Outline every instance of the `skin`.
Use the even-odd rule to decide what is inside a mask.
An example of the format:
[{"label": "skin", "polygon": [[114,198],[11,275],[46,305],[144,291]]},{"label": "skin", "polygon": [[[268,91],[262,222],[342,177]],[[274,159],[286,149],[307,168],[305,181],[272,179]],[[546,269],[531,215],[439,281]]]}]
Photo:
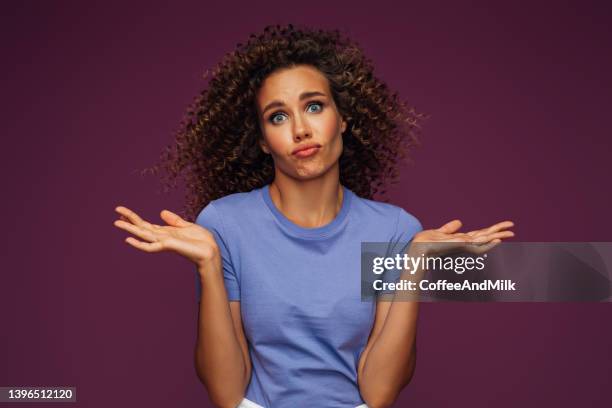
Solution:
[{"label": "skin", "polygon": [[[326,77],[313,67],[301,65],[276,71],[265,79],[256,99],[262,137],[260,144],[263,151],[271,155],[275,165],[275,178],[270,187],[270,194],[275,205],[286,217],[298,225],[309,228],[325,225],[333,220],[342,206],[343,194],[339,179],[339,158],[342,152],[342,135],[347,126],[333,100]],[[202,294],[199,310],[198,338],[195,355],[196,369],[214,404],[219,407],[235,407],[242,400],[251,375],[251,366],[240,314],[240,301],[229,302],[224,287],[219,250],[212,234],[203,227],[185,220],[171,211],[163,210],[160,215],[166,225],[156,225],[142,219],[134,211],[119,205],[115,210],[121,217],[113,223],[116,227],[133,234],[124,241],[135,248],[150,253],[172,251],[188,259],[196,265],[200,273]],[[361,395],[368,406],[375,408],[390,406],[413,375],[416,359],[416,325],[419,302],[398,302],[378,300],[374,325],[358,364],[358,382]],[[459,231],[462,225],[460,220],[452,220],[439,228],[423,231],[415,235],[412,242],[419,244],[419,256],[425,250],[429,255],[436,248],[436,253],[461,249],[476,253],[486,252],[506,238],[515,236],[509,229],[514,225],[510,220],[465,233]],[[316,155],[306,158],[300,158],[291,153],[297,148],[314,142],[321,146]],[[410,256],[416,255],[412,244],[408,250]]]},{"label": "skin", "polygon": [[[303,65],[277,71],[267,77],[257,95],[256,100],[261,132],[263,137],[260,143],[262,150],[272,156],[275,166],[275,178],[270,187],[270,195],[277,208],[289,219],[300,226],[312,228],[324,225],[332,221],[341,208],[343,191],[339,182],[339,160],[343,147],[342,135],[347,125],[339,113],[332,96],[326,77],[314,67]],[[321,146],[317,154],[306,158],[301,158],[291,153],[297,148],[315,143]]]}]

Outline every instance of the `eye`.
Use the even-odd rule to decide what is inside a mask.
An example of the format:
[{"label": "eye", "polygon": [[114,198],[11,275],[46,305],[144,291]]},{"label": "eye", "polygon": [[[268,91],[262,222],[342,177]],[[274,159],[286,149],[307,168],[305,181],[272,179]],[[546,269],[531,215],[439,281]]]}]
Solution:
[{"label": "eye", "polygon": [[280,112],[275,112],[269,117],[269,121],[273,124],[278,124],[282,122],[282,120],[281,119],[286,116],[284,113]]},{"label": "eye", "polygon": [[[307,109],[308,112],[314,112],[312,113],[320,112],[323,108],[323,103],[319,102],[313,102],[308,104]],[[316,109],[311,109],[312,107],[316,107]]]},{"label": "eye", "polygon": [[[310,113],[317,113],[323,110],[324,103],[317,101],[311,102],[307,105],[306,111]],[[279,124],[283,122],[283,118],[285,118],[288,116],[283,112],[279,111],[274,113],[269,116],[268,121],[273,124]]]}]

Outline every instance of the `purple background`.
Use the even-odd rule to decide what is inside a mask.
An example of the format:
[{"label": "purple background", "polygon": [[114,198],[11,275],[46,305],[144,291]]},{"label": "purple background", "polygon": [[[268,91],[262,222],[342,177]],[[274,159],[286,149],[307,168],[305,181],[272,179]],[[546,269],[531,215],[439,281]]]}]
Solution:
[{"label": "purple background", "polygon": [[[269,23],[293,22],[341,29],[357,40],[375,61],[378,75],[421,111],[431,114],[413,165],[404,168],[401,185],[394,188],[389,200],[417,216],[430,229],[458,216],[471,229],[505,219],[515,220],[517,241],[610,241],[610,124],[612,59],[609,10],[585,2],[520,5],[436,5],[408,2],[402,5],[313,2],[251,2],[247,5],[188,3],[173,5],[67,2],[3,3],[2,29],[2,161],[3,269],[0,284],[0,385],[77,386],[77,406],[206,407],[209,400],[195,373],[193,359],[197,315],[193,265],[173,254],[145,254],[122,242],[126,234],[113,227],[115,205],[124,204],[156,223],[163,208],[180,210],[184,193],[158,194],[158,180],[134,172],[154,163],[202,83],[201,74],[246,37]],[[418,336],[419,354],[416,375],[395,405],[432,407],[605,406],[612,404],[611,379],[612,310],[610,304],[442,304],[423,304]]]}]

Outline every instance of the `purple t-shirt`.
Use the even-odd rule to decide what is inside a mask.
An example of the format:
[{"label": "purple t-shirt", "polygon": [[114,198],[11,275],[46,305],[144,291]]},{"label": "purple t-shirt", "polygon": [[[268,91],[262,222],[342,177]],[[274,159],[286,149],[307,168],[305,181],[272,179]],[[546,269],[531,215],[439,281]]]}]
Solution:
[{"label": "purple t-shirt", "polygon": [[[221,250],[225,285],[229,301],[241,301],[241,314],[252,365],[252,377],[244,397],[266,408],[291,408],[303,406],[350,408],[363,403],[357,384],[357,365],[374,323],[375,301],[361,301],[361,242],[387,242],[396,247],[390,251],[398,254],[422,227],[416,218],[397,206],[361,198],[345,187],[341,211],[329,224],[316,228],[302,228],[288,219],[273,205],[267,185],[246,193],[237,193],[212,201],[198,215],[196,223],[212,231]],[[197,296],[199,302],[201,294],[198,277]]]}]

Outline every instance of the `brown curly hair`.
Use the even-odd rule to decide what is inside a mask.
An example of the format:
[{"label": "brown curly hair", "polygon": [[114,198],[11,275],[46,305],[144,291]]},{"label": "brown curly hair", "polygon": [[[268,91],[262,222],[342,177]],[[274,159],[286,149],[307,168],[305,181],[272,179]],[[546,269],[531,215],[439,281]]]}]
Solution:
[{"label": "brown curly hair", "polygon": [[396,182],[398,176],[397,165],[406,158],[409,147],[418,143],[418,128],[423,116],[407,106],[380,80],[373,75],[373,65],[356,43],[342,36],[338,30],[318,30],[307,28],[297,28],[290,24],[285,26],[267,26],[259,35],[251,34],[246,44],[238,43],[235,50],[226,55],[213,71],[207,87],[195,99],[188,109],[173,143],[162,152],[160,164],[148,169],[157,174],[162,167],[167,175],[161,179],[166,188],[175,184],[177,178],[183,174],[187,190],[185,218],[191,221],[212,200],[237,192],[246,192],[270,183],[274,177],[274,164],[272,158],[261,150],[258,140],[262,137],[258,121],[255,98],[264,79],[275,70],[305,64],[315,67],[327,77],[338,110],[347,123],[347,130],[343,134],[343,151],[339,160],[340,182],[360,197],[372,199],[375,194],[384,194],[385,184]]}]

